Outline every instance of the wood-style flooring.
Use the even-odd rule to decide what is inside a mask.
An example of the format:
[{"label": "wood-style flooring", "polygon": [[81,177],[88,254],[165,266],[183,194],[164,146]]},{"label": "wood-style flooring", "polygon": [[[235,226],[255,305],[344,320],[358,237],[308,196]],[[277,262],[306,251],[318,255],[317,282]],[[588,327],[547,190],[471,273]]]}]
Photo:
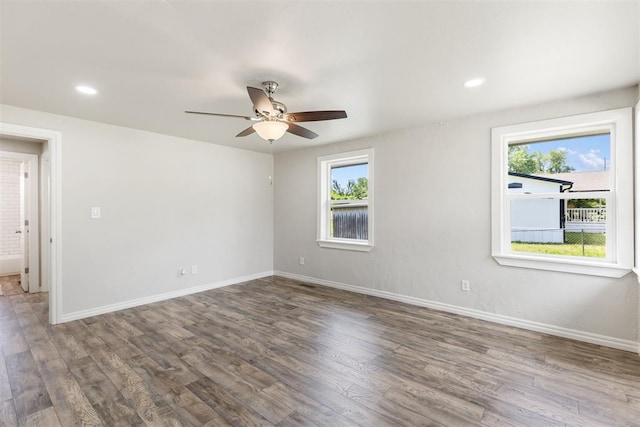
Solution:
[{"label": "wood-style flooring", "polygon": [[28,425],[61,426],[86,425],[123,426],[139,425],[280,426],[418,426],[432,425],[545,426],[573,425],[594,426],[640,425],[640,357],[636,354],[563,339],[363,295],[272,277],[55,326],[47,324],[47,294],[18,294],[0,297],[0,426]]},{"label": "wood-style flooring", "polygon": [[0,296],[7,296],[23,294],[24,292],[20,284],[20,275],[11,275],[9,276],[4,276],[0,277]]}]

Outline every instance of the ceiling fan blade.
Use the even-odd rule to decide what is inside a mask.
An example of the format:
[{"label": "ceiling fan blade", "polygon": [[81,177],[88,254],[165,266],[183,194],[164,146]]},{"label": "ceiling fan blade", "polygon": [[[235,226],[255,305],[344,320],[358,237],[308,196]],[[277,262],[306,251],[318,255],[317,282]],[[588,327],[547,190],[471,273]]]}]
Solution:
[{"label": "ceiling fan blade", "polygon": [[347,113],[342,110],[335,110],[331,111],[320,111],[300,112],[288,113],[286,116],[286,120],[295,122],[299,122],[320,121],[347,118]]},{"label": "ceiling fan blade", "polygon": [[272,103],[269,98],[263,90],[258,88],[251,87],[247,87],[248,94],[255,108],[261,113],[267,116],[269,116],[274,112]]},{"label": "ceiling fan blade", "polygon": [[289,126],[287,132],[303,137],[309,139],[313,139],[319,136],[319,135],[303,127],[297,125],[293,123],[288,123]]},{"label": "ceiling fan blade", "polygon": [[192,111],[185,111],[185,113],[193,114],[208,115],[224,117],[241,118],[247,120],[258,120],[257,118],[245,116],[227,114],[217,113],[204,112]]},{"label": "ceiling fan blade", "polygon": [[236,137],[242,137],[247,136],[255,132],[255,130],[252,125],[236,135]]}]

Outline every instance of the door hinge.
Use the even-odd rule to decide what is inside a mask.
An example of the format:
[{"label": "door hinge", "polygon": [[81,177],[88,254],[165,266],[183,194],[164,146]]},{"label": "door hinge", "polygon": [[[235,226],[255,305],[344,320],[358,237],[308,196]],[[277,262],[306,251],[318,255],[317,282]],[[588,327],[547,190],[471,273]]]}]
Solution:
[{"label": "door hinge", "polygon": [[29,269],[27,266],[25,269],[25,274],[29,274]]},{"label": "door hinge", "polygon": [[24,178],[27,179],[28,179],[28,172],[24,172]]},{"label": "door hinge", "polygon": [[24,224],[25,226],[29,226],[29,220],[25,220]]}]

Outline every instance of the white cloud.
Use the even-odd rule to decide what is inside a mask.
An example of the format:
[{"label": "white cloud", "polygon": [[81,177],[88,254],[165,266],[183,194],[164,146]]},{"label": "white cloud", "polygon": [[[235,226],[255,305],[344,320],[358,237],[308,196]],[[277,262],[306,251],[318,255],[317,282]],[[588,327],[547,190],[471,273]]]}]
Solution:
[{"label": "white cloud", "polygon": [[603,170],[604,166],[604,159],[599,156],[600,150],[595,149],[591,149],[588,153],[580,153],[579,158],[587,170]]},{"label": "white cloud", "polygon": [[567,148],[565,147],[559,147],[558,150],[559,151],[563,152],[569,155],[573,155],[578,154],[578,152]]}]

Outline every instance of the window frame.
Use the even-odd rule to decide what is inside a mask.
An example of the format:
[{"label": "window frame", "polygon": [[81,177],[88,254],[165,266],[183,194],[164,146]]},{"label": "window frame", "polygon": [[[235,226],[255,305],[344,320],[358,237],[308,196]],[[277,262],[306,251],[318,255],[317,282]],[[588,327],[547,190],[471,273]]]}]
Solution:
[{"label": "window frame", "polygon": [[[355,151],[332,154],[318,157],[317,161],[318,177],[317,220],[317,242],[319,247],[369,252],[374,246],[374,148],[369,148]],[[364,163],[368,165],[367,171],[368,193],[367,199],[368,217],[367,226],[368,240],[347,239],[330,237],[331,187],[331,167],[354,165]],[[357,201],[359,205],[363,201]]]},{"label": "window frame", "polygon": [[[633,219],[633,169],[632,108],[618,109],[493,128],[492,136],[492,256],[501,265],[610,277],[622,277],[632,270],[633,262]],[[509,145],[541,141],[583,134],[591,134],[605,130],[610,131],[611,168],[611,190],[606,194],[607,202],[607,255],[605,259],[517,252],[511,251],[510,202],[518,198],[529,199],[549,198],[560,199],[575,199],[591,193],[583,193],[579,196],[575,193],[540,193],[529,195],[508,195],[508,153]]]}]

